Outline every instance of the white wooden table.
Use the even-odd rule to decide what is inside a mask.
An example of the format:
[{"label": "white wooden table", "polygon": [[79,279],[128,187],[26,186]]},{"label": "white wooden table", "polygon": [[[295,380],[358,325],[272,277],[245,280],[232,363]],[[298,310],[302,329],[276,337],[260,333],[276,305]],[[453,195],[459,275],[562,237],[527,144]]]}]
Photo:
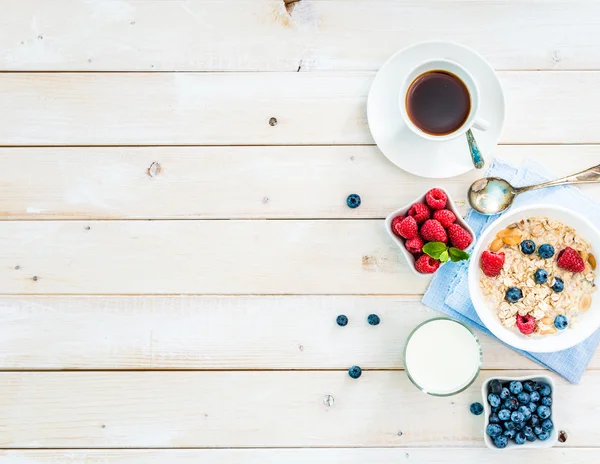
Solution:
[{"label": "white wooden table", "polygon": [[[600,2],[589,0],[462,0],[301,0],[287,5],[281,0],[0,0],[0,369],[0,462],[13,464],[364,463],[505,463],[507,455],[483,448],[483,418],[469,415],[468,404],[478,399],[481,380],[500,371],[523,374],[542,368],[483,335],[484,367],[479,380],[463,394],[445,399],[427,397],[411,385],[402,370],[401,355],[404,339],[414,325],[436,314],[419,303],[427,282],[413,277],[382,227],[382,217],[438,182],[409,176],[389,163],[373,144],[364,114],[367,92],[376,70],[395,50],[424,39],[452,39],[480,51],[498,71],[507,96],[507,123],[496,155],[515,163],[531,158],[548,164],[559,175],[598,164],[600,157]],[[510,452],[511,463],[591,463],[600,461],[600,354],[576,387],[555,376],[559,388],[555,408],[568,439],[551,450]],[[464,206],[466,188],[478,173],[442,182]],[[354,211],[344,205],[347,194],[359,193],[364,203]],[[360,380],[350,380],[346,370],[355,363],[365,370]],[[383,322],[375,328],[365,323],[368,313],[379,313]],[[351,323],[341,330],[333,321],[343,312]],[[600,201],[600,187],[588,186],[584,192]]]}]

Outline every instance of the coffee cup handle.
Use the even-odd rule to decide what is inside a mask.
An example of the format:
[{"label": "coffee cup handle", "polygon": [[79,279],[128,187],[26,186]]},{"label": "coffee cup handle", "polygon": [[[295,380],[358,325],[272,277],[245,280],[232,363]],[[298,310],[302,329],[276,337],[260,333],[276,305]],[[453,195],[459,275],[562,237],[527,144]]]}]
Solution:
[{"label": "coffee cup handle", "polygon": [[489,122],[483,119],[479,118],[475,120],[475,122],[473,124],[473,128],[477,129],[481,131],[486,131],[489,127]]}]

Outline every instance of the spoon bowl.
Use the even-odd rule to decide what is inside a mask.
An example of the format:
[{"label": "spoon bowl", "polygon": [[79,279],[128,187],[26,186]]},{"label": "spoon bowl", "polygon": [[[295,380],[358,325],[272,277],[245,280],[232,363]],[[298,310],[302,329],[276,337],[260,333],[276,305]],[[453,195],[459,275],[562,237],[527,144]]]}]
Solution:
[{"label": "spoon bowl", "polygon": [[507,181],[503,179],[495,177],[487,177],[475,181],[470,187],[468,193],[469,202],[474,209],[482,214],[489,215],[501,213],[511,206],[518,191]]}]

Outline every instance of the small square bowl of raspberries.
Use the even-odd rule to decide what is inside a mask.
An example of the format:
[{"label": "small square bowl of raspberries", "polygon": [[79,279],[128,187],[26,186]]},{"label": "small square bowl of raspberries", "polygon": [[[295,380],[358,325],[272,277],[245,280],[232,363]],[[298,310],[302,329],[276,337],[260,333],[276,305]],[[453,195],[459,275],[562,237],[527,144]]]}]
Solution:
[{"label": "small square bowl of raspberries", "polygon": [[385,227],[389,234],[402,251],[412,271],[417,275],[426,277],[435,272],[442,265],[449,261],[459,261],[468,259],[469,255],[467,251],[473,246],[475,239],[475,233],[462,218],[450,196],[443,188],[435,187],[410,203],[388,215],[385,221]]},{"label": "small square bowl of raspberries", "polygon": [[555,385],[550,376],[543,375],[520,377],[491,377],[482,383],[482,393],[485,416],[484,433],[484,440],[487,447],[493,449],[524,448],[549,448],[556,444],[558,437],[558,430],[555,422],[553,401],[555,397]]}]

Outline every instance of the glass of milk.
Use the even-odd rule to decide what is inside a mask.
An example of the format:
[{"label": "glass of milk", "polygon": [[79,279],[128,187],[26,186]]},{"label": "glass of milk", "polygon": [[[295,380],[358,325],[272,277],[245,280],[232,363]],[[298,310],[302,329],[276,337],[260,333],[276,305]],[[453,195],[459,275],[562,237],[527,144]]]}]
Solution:
[{"label": "glass of milk", "polygon": [[480,343],[474,332],[464,324],[444,317],[440,317],[423,322],[412,331],[407,340],[404,351],[404,364],[407,375],[414,385],[425,393],[435,396],[450,396],[461,392],[470,386],[478,376],[482,363],[483,355]]}]

